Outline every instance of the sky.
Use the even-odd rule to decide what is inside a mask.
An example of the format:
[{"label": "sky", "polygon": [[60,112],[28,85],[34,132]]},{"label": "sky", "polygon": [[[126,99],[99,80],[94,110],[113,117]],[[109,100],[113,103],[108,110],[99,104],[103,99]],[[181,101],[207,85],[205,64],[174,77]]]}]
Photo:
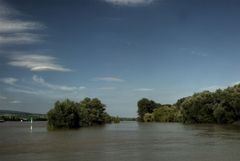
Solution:
[{"label": "sky", "polygon": [[56,100],[63,100],[68,98],[78,102],[86,97],[98,98],[107,105],[106,110],[112,115],[131,117],[137,116],[137,101],[144,97],[163,103],[174,103],[180,98],[191,95],[195,92],[206,90],[214,91],[216,89],[234,85],[240,81],[239,68],[240,52],[240,1],[236,0],[116,0],[22,0],[0,0],[0,109],[45,113],[51,108]]}]

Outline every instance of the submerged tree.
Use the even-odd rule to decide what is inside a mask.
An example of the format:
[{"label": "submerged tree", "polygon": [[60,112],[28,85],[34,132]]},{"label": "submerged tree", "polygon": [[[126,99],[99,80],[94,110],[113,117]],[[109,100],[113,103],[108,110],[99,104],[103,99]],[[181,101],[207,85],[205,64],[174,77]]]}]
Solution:
[{"label": "submerged tree", "polygon": [[219,124],[226,123],[232,123],[236,121],[240,120],[240,84],[239,84],[232,87],[229,87],[223,90],[219,89],[214,92],[205,91],[203,92],[197,93],[191,96],[178,100],[176,104],[179,109],[181,109],[183,116],[183,122],[186,123],[221,123]]},{"label": "submerged tree", "polygon": [[52,109],[47,113],[48,117],[48,124],[49,128],[75,128],[79,127],[79,117],[78,113],[77,104],[74,102],[67,99],[61,102],[59,101],[58,100],[55,104],[53,109]]},{"label": "submerged tree", "polygon": [[109,122],[109,117],[111,118],[105,111],[105,105],[101,103],[100,99],[95,98],[91,99],[89,98],[85,98],[84,100],[79,103],[74,102],[67,99],[63,101],[57,101],[55,104],[53,109],[49,110],[48,114],[48,124],[49,128],[53,129],[56,128],[77,128],[86,126],[99,125]]}]

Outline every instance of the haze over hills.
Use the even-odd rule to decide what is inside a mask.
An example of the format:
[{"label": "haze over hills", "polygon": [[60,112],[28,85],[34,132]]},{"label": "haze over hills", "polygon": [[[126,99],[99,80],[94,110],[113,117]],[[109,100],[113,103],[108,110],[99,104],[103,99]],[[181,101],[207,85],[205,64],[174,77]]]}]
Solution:
[{"label": "haze over hills", "polygon": [[33,113],[20,111],[6,110],[0,110],[0,120],[11,121],[16,121],[25,120],[23,121],[31,120],[31,117],[33,120],[40,121],[46,121],[47,119],[47,118],[46,114]]},{"label": "haze over hills", "polygon": [[34,113],[33,113],[21,111],[7,110],[1,110],[0,108],[0,114],[15,114],[28,115],[34,115],[32,114],[37,115],[44,115],[46,114]]}]

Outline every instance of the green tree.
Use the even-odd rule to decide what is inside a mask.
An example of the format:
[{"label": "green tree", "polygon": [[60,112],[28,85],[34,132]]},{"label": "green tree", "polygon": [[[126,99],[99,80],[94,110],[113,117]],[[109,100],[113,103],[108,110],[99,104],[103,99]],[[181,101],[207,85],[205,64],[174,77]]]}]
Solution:
[{"label": "green tree", "polygon": [[78,128],[79,126],[79,117],[76,106],[76,103],[67,99],[61,102],[59,101],[58,100],[55,104],[54,108],[49,111],[47,115],[48,115],[48,124],[49,128]]},{"label": "green tree", "polygon": [[144,121],[144,117],[145,113],[152,113],[155,108],[158,108],[156,107],[161,105],[156,103],[152,100],[148,100],[147,98],[142,98],[144,99],[139,100],[137,104],[138,104],[138,111],[139,121]]},{"label": "green tree", "polygon": [[109,122],[109,117],[111,121],[111,117],[105,112],[105,105],[101,103],[100,99],[95,98],[91,99],[89,98],[85,98],[84,100],[79,103],[74,102],[67,99],[63,101],[57,101],[54,106],[54,108],[50,109],[48,113],[47,112],[48,120],[48,126],[50,129],[59,128],[76,128],[88,126],[97,125],[103,124]]},{"label": "green tree", "polygon": [[102,124],[105,123],[105,105],[101,103],[101,101],[99,99],[95,98],[91,99],[89,98],[85,98],[84,100],[80,102],[80,107],[87,109],[88,113],[88,116],[90,121],[92,125],[98,124]]},{"label": "green tree", "polygon": [[177,122],[181,120],[181,116],[180,112],[176,107],[172,106],[162,106],[157,108],[156,108],[153,113],[155,121],[158,122]]},{"label": "green tree", "polygon": [[181,110],[183,115],[183,122],[188,123],[231,123],[240,120],[240,84],[239,84],[232,87],[229,87],[223,90],[219,89],[214,92],[205,91],[203,92],[194,94],[194,95],[178,101],[176,104]]}]

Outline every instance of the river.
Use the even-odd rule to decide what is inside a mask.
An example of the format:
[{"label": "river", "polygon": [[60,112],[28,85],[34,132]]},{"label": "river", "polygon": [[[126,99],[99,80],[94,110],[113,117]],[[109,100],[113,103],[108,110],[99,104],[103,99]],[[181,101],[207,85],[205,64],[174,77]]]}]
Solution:
[{"label": "river", "polygon": [[66,130],[48,131],[46,128],[46,122],[34,122],[32,131],[29,122],[6,122],[0,124],[0,161],[18,161],[22,160],[27,161],[240,161],[240,127],[231,125],[186,125],[179,123],[150,123],[122,122],[119,124],[109,124],[104,126],[96,127],[83,128],[76,130]]}]

